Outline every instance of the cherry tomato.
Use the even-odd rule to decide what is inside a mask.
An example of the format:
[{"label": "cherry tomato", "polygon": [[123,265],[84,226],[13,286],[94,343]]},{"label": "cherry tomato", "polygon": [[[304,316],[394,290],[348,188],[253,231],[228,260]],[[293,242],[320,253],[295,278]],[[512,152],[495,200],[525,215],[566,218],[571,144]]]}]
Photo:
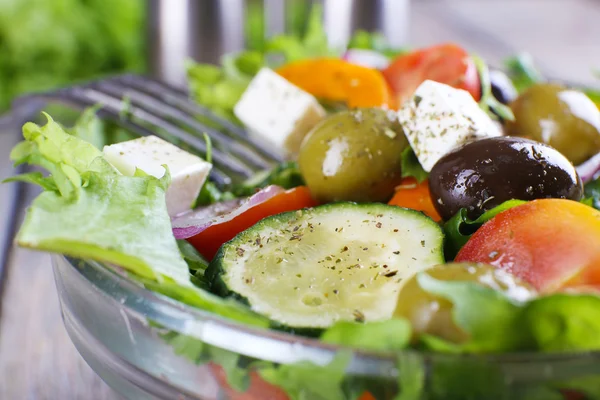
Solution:
[{"label": "cherry tomato", "polygon": [[505,270],[528,282],[541,292],[546,293],[572,288],[584,287],[588,291],[590,286],[600,286],[600,211],[576,201],[560,199],[539,199],[510,209],[499,214],[483,225],[470,239],[460,251],[455,260],[457,262],[471,261],[488,263]]},{"label": "cherry tomato", "polygon": [[369,392],[365,392],[356,400],[376,400],[376,398]]},{"label": "cherry tomato", "polygon": [[467,90],[477,102],[481,95],[480,81],[477,69],[473,61],[464,49],[454,44],[448,43],[414,51],[398,57],[382,72],[388,83],[397,96],[397,104],[401,105],[413,95],[419,85],[426,80],[431,80],[442,83],[461,89]]},{"label": "cherry tomato", "polygon": [[250,382],[248,389],[242,393],[235,390],[228,384],[226,374],[222,367],[211,362],[209,366],[215,379],[229,400],[289,400],[289,398],[283,389],[280,388],[265,381],[256,371],[249,372]]},{"label": "cherry tomato", "polygon": [[560,390],[560,391],[564,397],[565,400],[583,400],[587,399],[585,395],[579,392],[572,390]]},{"label": "cherry tomato", "polygon": [[430,194],[428,181],[417,183],[416,179],[411,177],[403,179],[395,194],[388,204],[412,209],[421,211],[437,222],[441,220],[440,216],[433,205]]},{"label": "cherry tomato", "polygon": [[316,205],[307,187],[301,186],[280,193],[252,207],[231,219],[213,225],[196,235],[187,239],[203,256],[209,260],[213,258],[220,246],[234,237],[239,233],[255,224],[266,217],[289,211],[299,210],[303,208],[311,207]]}]

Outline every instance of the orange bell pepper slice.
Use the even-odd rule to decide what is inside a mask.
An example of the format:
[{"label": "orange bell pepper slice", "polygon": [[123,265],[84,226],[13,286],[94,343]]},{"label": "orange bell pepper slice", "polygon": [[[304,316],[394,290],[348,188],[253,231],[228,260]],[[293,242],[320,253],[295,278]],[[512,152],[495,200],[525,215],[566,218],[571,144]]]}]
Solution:
[{"label": "orange bell pepper slice", "polygon": [[350,63],[341,59],[321,58],[294,62],[283,66],[275,71],[290,82],[318,98],[328,100],[345,102],[349,108],[381,107],[387,107],[391,109],[396,109],[396,101],[391,89],[380,71]]},{"label": "orange bell pepper slice", "polygon": [[412,178],[404,178],[398,187],[394,196],[387,204],[421,211],[438,223],[441,219],[433,204],[427,180],[420,183],[417,183],[416,179]]}]

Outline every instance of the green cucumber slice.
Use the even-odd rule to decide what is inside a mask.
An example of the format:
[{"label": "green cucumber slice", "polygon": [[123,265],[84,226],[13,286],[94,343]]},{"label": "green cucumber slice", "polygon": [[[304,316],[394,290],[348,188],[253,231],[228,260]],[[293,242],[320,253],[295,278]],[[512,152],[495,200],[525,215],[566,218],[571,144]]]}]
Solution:
[{"label": "green cucumber slice", "polygon": [[443,233],[438,224],[420,212],[383,204],[335,203],[295,212],[285,213],[266,218],[222,246],[206,272],[213,290],[223,296],[234,296],[244,299],[254,311],[265,315],[281,325],[298,328],[325,328],[340,320],[354,320],[377,321],[391,318],[396,305],[397,293],[403,279],[429,267],[443,262]]}]

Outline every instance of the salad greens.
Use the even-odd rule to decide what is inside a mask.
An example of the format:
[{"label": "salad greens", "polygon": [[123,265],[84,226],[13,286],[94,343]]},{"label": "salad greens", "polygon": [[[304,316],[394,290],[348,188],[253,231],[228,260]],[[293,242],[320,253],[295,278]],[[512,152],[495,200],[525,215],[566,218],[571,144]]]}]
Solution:
[{"label": "salad greens", "polygon": [[407,178],[412,177],[416,179],[417,183],[421,183],[427,179],[428,179],[429,175],[423,168],[417,158],[415,154],[413,149],[408,145],[401,155],[401,174],[402,178]]},{"label": "salad greens", "polygon": [[[439,338],[428,335],[423,336],[422,340],[426,346],[435,350],[463,352],[504,352],[527,348],[529,338],[527,331],[520,328],[521,321],[520,304],[516,303],[497,291],[472,282],[448,281],[437,280],[424,272],[417,276],[419,284],[425,291],[442,297],[452,302],[453,306],[453,317],[456,324],[470,336],[470,341],[459,345],[446,342]],[[477,307],[472,306],[477,303]]]},{"label": "salad greens", "polygon": [[565,294],[557,294],[533,300],[526,309],[524,319],[527,323],[527,328],[531,332],[537,348],[546,352],[557,352],[591,350],[600,348],[600,337],[596,334],[600,328],[600,298],[595,295],[581,294],[577,295]]},{"label": "salad greens", "polygon": [[170,179],[168,172],[162,180],[151,177],[140,171],[133,177],[122,176],[104,158],[101,152],[91,144],[68,134],[47,115],[48,123],[42,127],[29,123],[24,126],[23,133],[26,140],[18,145],[10,155],[17,165],[25,163],[41,166],[50,172],[49,177],[43,180],[44,191],[32,204],[17,237],[17,243],[22,246],[57,252],[76,257],[94,259],[117,264],[145,278],[188,285],[189,281],[187,266],[181,257],[171,231],[170,220],[166,212],[165,191]]},{"label": "salad greens", "polygon": [[590,206],[594,207],[596,209],[600,210],[600,178],[596,179],[596,180],[589,182],[584,186],[584,190],[585,198],[588,202]]},{"label": "salad greens", "polygon": [[248,50],[224,56],[221,61],[221,67],[210,64],[203,64],[189,61],[187,65],[187,72],[189,85],[192,97],[200,104],[216,114],[234,123],[239,124],[239,120],[234,115],[233,108],[252,79],[261,67],[265,66],[274,67],[283,63],[321,56],[334,56],[340,53],[329,48],[322,22],[322,7],[314,6],[311,10],[305,35],[282,35],[276,36],[267,41],[261,50]]},{"label": "salad greens", "polygon": [[43,127],[29,122],[23,128],[24,140],[12,150],[11,157],[17,165],[25,163],[42,167],[50,173],[46,178],[39,172],[28,173],[10,178],[9,181],[23,181],[40,185],[45,190],[32,202],[16,240],[20,246],[119,265],[149,289],[205,310],[255,326],[268,327],[268,319],[257,315],[235,301],[222,299],[193,285],[190,279],[190,267],[198,272],[202,268],[202,259],[183,245],[183,254],[173,236],[165,200],[165,191],[169,183],[168,170],[163,178],[157,179],[138,170],[133,177],[120,175],[104,158],[102,152],[91,144],[65,132],[61,126],[46,115],[48,122]]},{"label": "salad greens", "polygon": [[286,189],[290,189],[299,186],[304,185],[304,180],[300,172],[297,162],[292,161],[288,161],[280,164],[269,170],[259,173],[232,189],[233,193],[239,197],[252,195],[259,189],[271,185],[276,185]]},{"label": "salad greens", "polygon": [[514,121],[515,119],[513,112],[509,107],[499,102],[492,93],[491,80],[490,81],[489,67],[479,56],[473,55],[471,56],[476,66],[479,74],[481,90],[482,90],[481,97],[479,103],[481,108],[486,112],[493,111],[492,116],[497,115],[504,120],[509,121]]},{"label": "salad greens", "polygon": [[392,59],[400,55],[408,53],[410,50],[406,48],[392,48],[383,34],[379,32],[370,32],[363,30],[357,30],[351,38],[348,44],[348,49],[359,49],[372,50],[382,54]]},{"label": "salad greens", "polygon": [[377,351],[398,351],[407,347],[411,337],[411,326],[409,322],[403,319],[394,318],[389,320],[367,323],[359,323],[347,321],[342,321],[338,322],[326,330],[320,337],[323,342],[332,344]]},{"label": "salad greens", "polygon": [[[334,359],[328,365],[322,366],[317,366],[309,362],[300,362],[295,364],[287,365],[275,366],[259,369],[260,376],[268,382],[284,389],[290,398],[290,400],[344,400],[347,398],[342,389],[342,382],[346,374],[346,368],[351,358],[351,352],[338,352]],[[312,382],[308,386],[306,382]]]},{"label": "salad greens", "polygon": [[526,203],[525,201],[519,200],[509,200],[486,212],[474,220],[469,219],[467,215],[467,209],[463,208],[455,215],[451,219],[444,223],[443,227],[445,235],[445,255],[447,260],[453,260],[459,251],[479,227],[498,214],[510,208]]},{"label": "salad greens", "polygon": [[527,53],[522,53],[506,59],[504,63],[510,77],[514,85],[519,93],[536,83],[545,81],[544,77],[534,64],[532,56]]}]

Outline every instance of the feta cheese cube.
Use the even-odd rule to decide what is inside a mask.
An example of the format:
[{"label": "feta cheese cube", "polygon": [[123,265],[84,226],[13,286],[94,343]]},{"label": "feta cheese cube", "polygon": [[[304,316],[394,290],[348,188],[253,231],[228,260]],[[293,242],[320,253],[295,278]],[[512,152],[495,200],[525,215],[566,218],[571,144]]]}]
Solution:
[{"label": "feta cheese cube", "polygon": [[480,108],[478,104],[467,91],[429,80],[420,85],[411,99],[406,102],[398,112],[398,116],[404,132],[421,165],[425,171],[429,172],[438,160],[453,149],[469,141],[502,135],[502,132],[490,117]]},{"label": "feta cheese cube", "polygon": [[294,158],[297,154],[304,137],[312,127],[325,117],[326,113],[315,97],[294,85],[269,68],[262,68],[253,79],[234,109],[235,114],[244,124],[252,137],[286,158]]},{"label": "feta cheese cube", "polygon": [[124,175],[133,176],[137,168],[157,178],[163,177],[165,172],[163,165],[167,165],[171,176],[171,183],[166,194],[167,207],[170,217],[190,209],[197,197],[213,165],[198,157],[183,150],[174,145],[155,136],[148,136],[104,147],[103,151],[106,159],[120,172]]}]

